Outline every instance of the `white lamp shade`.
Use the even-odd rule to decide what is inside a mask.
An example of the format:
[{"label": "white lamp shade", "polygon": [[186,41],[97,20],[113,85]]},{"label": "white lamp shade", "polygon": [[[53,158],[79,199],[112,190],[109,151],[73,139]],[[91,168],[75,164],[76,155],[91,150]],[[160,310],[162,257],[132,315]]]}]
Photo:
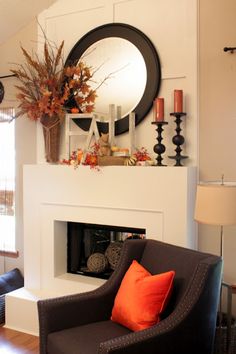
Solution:
[{"label": "white lamp shade", "polygon": [[195,210],[195,214],[194,219],[199,222],[202,223],[214,225],[236,225],[236,186],[232,185],[222,185],[206,184],[204,185],[198,185],[197,190]]}]

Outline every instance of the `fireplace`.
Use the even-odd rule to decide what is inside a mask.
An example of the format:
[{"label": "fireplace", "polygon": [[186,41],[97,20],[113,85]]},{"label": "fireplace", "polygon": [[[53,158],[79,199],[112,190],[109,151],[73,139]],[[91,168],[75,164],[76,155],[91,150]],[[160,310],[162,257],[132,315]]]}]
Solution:
[{"label": "fireplace", "polygon": [[146,230],[141,228],[134,228],[118,226],[92,224],[88,223],[68,222],[67,225],[67,272],[70,273],[84,275],[104,279],[108,279],[116,267],[118,263],[123,244],[126,239],[141,239],[145,237]]},{"label": "fireplace", "polygon": [[[175,244],[195,248],[195,228],[193,222],[193,211],[195,191],[195,168],[176,168],[130,167],[108,166],[98,173],[83,166],[75,170],[66,166],[36,165],[24,167],[24,265],[25,287],[31,289],[37,289],[60,293],[67,293],[79,291],[89,291],[101,284],[102,279],[67,273],[67,222],[101,225],[112,225],[124,227],[128,230],[133,227],[145,230],[146,238],[152,238]],[[141,188],[136,188],[138,183]],[[40,188],[34,187],[40,184]]]},{"label": "fireplace", "polygon": [[101,225],[116,225],[129,231],[134,227],[145,231],[146,237],[178,245],[192,248],[196,248],[196,229],[193,217],[194,209],[196,182],[196,167],[168,167],[164,168],[152,167],[139,167],[107,166],[98,171],[91,170],[85,166],[80,166],[76,170],[67,166],[41,164],[24,166],[24,273],[25,287],[6,295],[6,327],[33,334],[38,334],[37,300],[41,299],[70,294],[90,291],[104,284],[106,279],[67,272],[67,228],[68,222]]}]

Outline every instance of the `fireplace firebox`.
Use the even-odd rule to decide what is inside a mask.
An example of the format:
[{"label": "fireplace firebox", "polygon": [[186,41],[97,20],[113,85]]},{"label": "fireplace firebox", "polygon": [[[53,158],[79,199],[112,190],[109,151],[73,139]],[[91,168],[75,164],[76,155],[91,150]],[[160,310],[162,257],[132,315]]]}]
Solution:
[{"label": "fireplace firebox", "polygon": [[68,273],[78,274],[83,275],[105,279],[108,279],[116,267],[119,260],[120,255],[123,243],[126,239],[140,239],[145,238],[146,231],[145,229],[125,227],[119,226],[103,225],[83,223],[73,222],[67,222],[67,269]]}]

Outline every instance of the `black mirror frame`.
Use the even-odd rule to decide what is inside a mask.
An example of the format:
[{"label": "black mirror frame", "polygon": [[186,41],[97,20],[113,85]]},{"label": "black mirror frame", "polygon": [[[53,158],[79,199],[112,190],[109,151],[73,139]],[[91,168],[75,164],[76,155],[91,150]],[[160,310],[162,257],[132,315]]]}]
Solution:
[{"label": "black mirror frame", "polygon": [[[129,41],[137,47],[143,56],[146,65],[147,75],[146,86],[142,97],[137,105],[134,109],[135,113],[135,125],[138,125],[146,116],[152,107],[154,98],[157,96],[160,88],[161,78],[161,70],[159,57],[154,46],[148,37],[142,32],[136,28],[127,24],[121,23],[109,23],[95,28],[83,36],[74,46],[66,59],[65,66],[76,63],[82,56],[85,51],[93,44],[102,39],[110,37],[117,37],[125,39]],[[129,118],[128,115],[116,121],[115,122],[115,135],[123,134],[129,130]],[[90,120],[75,120],[75,123],[85,130],[89,130]],[[108,123],[102,122],[98,122],[99,133],[108,131]]]},{"label": "black mirror frame", "polygon": [[3,100],[5,92],[4,87],[1,81],[0,82],[0,104]]}]

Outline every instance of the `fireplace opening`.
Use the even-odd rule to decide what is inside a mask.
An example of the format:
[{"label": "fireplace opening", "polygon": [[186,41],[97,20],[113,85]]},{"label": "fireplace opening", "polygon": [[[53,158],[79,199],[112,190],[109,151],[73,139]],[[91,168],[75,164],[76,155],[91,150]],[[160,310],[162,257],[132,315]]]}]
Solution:
[{"label": "fireplace opening", "polygon": [[118,263],[123,243],[126,239],[141,239],[145,238],[146,231],[145,229],[125,227],[119,226],[103,225],[72,222],[67,222],[67,272],[69,273],[85,275],[104,279],[108,279],[116,267],[117,263]]}]

